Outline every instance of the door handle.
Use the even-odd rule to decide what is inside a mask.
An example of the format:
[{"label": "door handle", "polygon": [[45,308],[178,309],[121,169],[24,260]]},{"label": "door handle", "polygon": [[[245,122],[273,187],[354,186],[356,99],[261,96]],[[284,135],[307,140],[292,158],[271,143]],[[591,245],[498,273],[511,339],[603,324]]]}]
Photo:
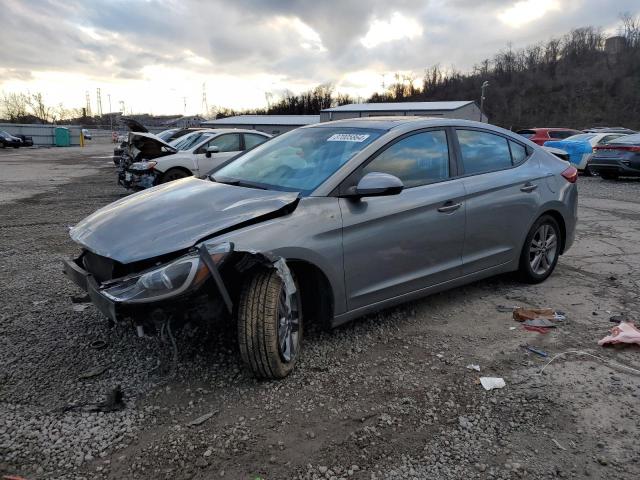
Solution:
[{"label": "door handle", "polygon": [[520,190],[523,192],[529,193],[532,192],[538,188],[538,185],[533,184],[529,182],[527,182]]},{"label": "door handle", "polygon": [[454,203],[450,201],[448,201],[442,206],[437,209],[439,213],[440,212],[443,213],[447,213],[452,212],[458,209],[462,206],[462,203]]}]

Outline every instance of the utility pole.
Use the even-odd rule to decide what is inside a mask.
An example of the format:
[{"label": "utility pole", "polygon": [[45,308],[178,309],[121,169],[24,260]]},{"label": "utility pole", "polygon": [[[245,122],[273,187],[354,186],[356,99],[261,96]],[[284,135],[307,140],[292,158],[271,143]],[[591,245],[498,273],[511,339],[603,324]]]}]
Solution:
[{"label": "utility pole", "polygon": [[485,98],[485,92],[488,87],[489,87],[489,83],[488,81],[484,81],[481,87],[480,111],[480,122],[484,121],[483,120],[483,106]]},{"label": "utility pole", "polygon": [[91,111],[90,99],[90,95],[88,91],[87,90],[85,94],[86,106],[86,116],[88,117],[92,116]]},{"label": "utility pole", "polygon": [[120,106],[120,110],[123,115],[125,114],[125,105],[124,101],[120,100],[119,102]]},{"label": "utility pole", "polygon": [[114,132],[113,131],[113,119],[111,103],[111,95],[107,93],[109,105],[109,111],[110,127],[110,131]]},{"label": "utility pole", "polygon": [[207,99],[206,90],[206,83],[203,83],[202,90],[202,104],[201,108],[203,109],[203,116],[206,118],[208,116],[208,112],[209,112]]},{"label": "utility pole", "polygon": [[102,117],[103,113],[102,109],[101,90],[98,86],[97,91],[97,115],[101,117]]}]

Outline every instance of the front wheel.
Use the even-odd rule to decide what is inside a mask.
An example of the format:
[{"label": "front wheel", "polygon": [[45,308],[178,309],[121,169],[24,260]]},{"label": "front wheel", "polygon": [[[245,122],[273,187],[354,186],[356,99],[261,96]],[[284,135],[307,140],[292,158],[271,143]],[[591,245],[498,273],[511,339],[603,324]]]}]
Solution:
[{"label": "front wheel", "polygon": [[257,378],[270,379],[278,379],[286,377],[293,369],[300,352],[302,340],[302,312],[299,291],[288,295],[285,286],[275,269],[257,272],[245,281],[239,301],[237,322],[240,353],[243,361]]},{"label": "front wheel", "polygon": [[527,236],[521,253],[519,273],[522,280],[528,283],[540,283],[550,276],[556,265],[560,254],[561,238],[561,232],[557,222],[552,216],[544,215],[537,220],[532,227]]}]

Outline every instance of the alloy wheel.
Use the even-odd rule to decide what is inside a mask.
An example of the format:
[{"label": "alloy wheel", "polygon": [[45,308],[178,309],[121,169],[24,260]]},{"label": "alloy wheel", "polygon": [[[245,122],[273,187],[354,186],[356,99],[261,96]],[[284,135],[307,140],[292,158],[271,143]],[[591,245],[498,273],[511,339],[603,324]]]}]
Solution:
[{"label": "alloy wheel", "polygon": [[291,294],[289,309],[287,306],[287,296],[283,285],[280,295],[278,306],[278,340],[279,352],[283,360],[288,363],[292,361],[298,352],[299,344],[300,321],[299,308],[297,300],[297,293]]},{"label": "alloy wheel", "polygon": [[538,275],[545,275],[552,267],[555,261],[558,250],[558,235],[553,225],[544,222],[536,231],[532,238],[529,250],[529,260],[532,271]]}]

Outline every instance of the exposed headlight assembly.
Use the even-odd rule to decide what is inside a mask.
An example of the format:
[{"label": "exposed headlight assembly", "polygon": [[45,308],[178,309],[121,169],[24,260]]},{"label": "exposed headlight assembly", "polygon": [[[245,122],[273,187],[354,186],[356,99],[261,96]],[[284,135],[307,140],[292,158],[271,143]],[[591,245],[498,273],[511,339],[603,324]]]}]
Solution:
[{"label": "exposed headlight assembly", "polygon": [[136,162],[131,164],[130,169],[130,170],[137,171],[146,171],[153,170],[153,168],[157,165],[157,161],[144,161],[142,162]]},{"label": "exposed headlight assembly", "polygon": [[[169,263],[147,271],[141,274],[127,277],[117,280],[103,288],[100,292],[113,301],[132,304],[154,302],[177,296],[202,284],[209,274],[208,268],[202,261],[198,253],[189,254]],[[207,246],[208,251],[215,265],[220,265],[232,250],[232,244],[228,243]]]}]

